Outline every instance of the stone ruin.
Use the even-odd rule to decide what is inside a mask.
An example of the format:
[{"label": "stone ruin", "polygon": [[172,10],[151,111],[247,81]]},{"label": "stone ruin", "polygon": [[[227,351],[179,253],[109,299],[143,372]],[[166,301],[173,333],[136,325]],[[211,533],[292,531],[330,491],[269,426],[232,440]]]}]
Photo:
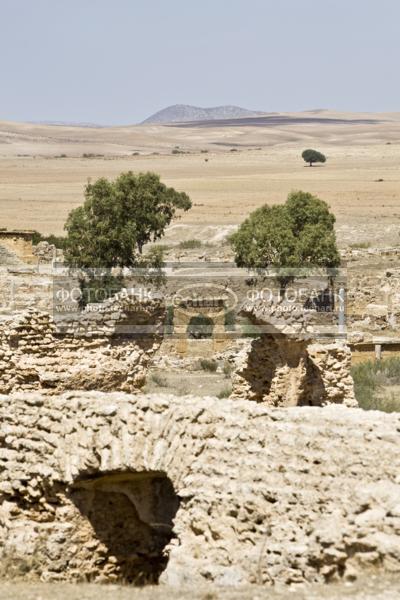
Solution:
[{"label": "stone ruin", "polygon": [[[32,307],[4,317],[0,324],[0,393],[40,390],[45,393],[58,394],[66,390],[90,390],[134,392],[144,386],[148,368],[163,339],[166,309],[162,298],[140,297],[129,294],[126,290],[100,304],[89,305],[84,312],[54,303],[54,318],[46,311]],[[263,301],[255,303],[246,302],[240,312],[262,327],[260,334],[243,340],[237,347],[233,345],[235,357],[234,362],[232,397],[252,400],[274,406],[319,405],[330,403],[343,403],[348,406],[356,406],[350,369],[351,355],[349,348],[343,342],[315,343],[315,316],[291,304],[288,311],[284,302],[274,306]],[[214,350],[227,345],[228,338],[206,340],[212,342]],[[177,325],[177,345],[189,343]],[[187,313],[182,332],[186,332],[188,317]],[[216,315],[223,319],[224,313],[219,309]],[[59,307],[68,309],[66,313],[56,311]]]},{"label": "stone ruin", "polygon": [[37,390],[54,394],[73,389],[107,391],[111,390],[134,391],[143,386],[148,365],[153,354],[159,347],[165,310],[161,300],[140,300],[134,296],[121,294],[95,306],[96,310],[92,312],[72,313],[54,320],[49,313],[29,308],[2,321],[0,329],[0,393]]},{"label": "stone ruin", "polygon": [[263,301],[243,303],[241,311],[255,325],[260,327],[260,333],[242,348],[235,359],[235,369],[232,380],[232,397],[252,400],[272,406],[320,406],[336,402],[348,406],[357,406],[351,374],[351,351],[343,340],[320,343],[315,342],[316,333],[318,326],[312,314],[304,311],[302,307],[283,301],[277,304],[269,304]]},{"label": "stone ruin", "polygon": [[25,230],[8,230],[0,227],[0,265],[9,266],[21,266],[25,264],[37,264],[37,259],[34,254],[33,249],[33,231]]},{"label": "stone ruin", "polygon": [[161,299],[145,300],[121,294],[98,306],[98,311],[68,314],[53,321],[48,312],[31,308],[3,319],[0,329],[0,395],[0,418],[0,576],[55,581],[81,581],[134,583],[167,583],[174,586],[225,585],[312,583],[354,579],[363,573],[400,572],[400,415],[361,411],[355,406],[348,347],[341,341],[316,343],[316,326],[305,311],[288,311],[258,303],[244,304],[241,312],[260,328],[260,334],[246,341],[236,360],[231,399],[145,395],[138,393],[153,358],[161,343],[166,309]]},{"label": "stone ruin", "polygon": [[0,395],[0,544],[2,576],[51,581],[76,581],[149,583],[158,582],[193,587],[208,582],[216,585],[275,584],[327,582],[343,579],[353,580],[363,573],[400,572],[400,416],[332,405],[322,408],[309,407],[273,408],[243,400],[88,392],[70,392],[60,396],[33,394]]}]

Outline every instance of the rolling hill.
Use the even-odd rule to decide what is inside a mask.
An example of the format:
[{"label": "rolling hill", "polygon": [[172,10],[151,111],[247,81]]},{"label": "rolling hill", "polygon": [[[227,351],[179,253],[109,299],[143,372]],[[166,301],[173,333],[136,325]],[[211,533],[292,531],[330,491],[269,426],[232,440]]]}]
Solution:
[{"label": "rolling hill", "polygon": [[236,106],[228,105],[206,108],[199,107],[181,104],[177,104],[165,108],[155,113],[142,122],[142,124],[158,124],[180,122],[209,121],[209,120],[232,119],[243,117],[249,117],[264,114],[260,111],[253,111]]}]

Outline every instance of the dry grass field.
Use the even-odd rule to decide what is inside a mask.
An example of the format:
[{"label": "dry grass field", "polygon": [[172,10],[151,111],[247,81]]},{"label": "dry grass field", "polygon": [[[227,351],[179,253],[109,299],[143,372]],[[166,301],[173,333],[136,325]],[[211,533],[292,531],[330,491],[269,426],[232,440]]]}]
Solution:
[{"label": "dry grass field", "polygon": [[[279,203],[284,201],[289,191],[299,189],[317,194],[328,202],[336,215],[339,240],[341,244],[364,242],[382,245],[397,244],[399,240],[400,212],[400,114],[341,114],[324,111],[286,115],[272,115],[266,118],[174,126],[82,127],[10,123],[0,122],[0,227],[36,229],[44,233],[61,233],[68,211],[82,202],[84,185],[89,178],[113,177],[126,170],[158,172],[166,183],[187,192],[195,205],[169,232],[168,241],[195,237],[215,239],[241,221],[250,211],[264,203]],[[307,147],[315,147],[327,155],[329,161],[323,166],[306,167],[300,153]],[[184,154],[171,154],[176,145]],[[83,159],[83,154],[102,155]]]}]

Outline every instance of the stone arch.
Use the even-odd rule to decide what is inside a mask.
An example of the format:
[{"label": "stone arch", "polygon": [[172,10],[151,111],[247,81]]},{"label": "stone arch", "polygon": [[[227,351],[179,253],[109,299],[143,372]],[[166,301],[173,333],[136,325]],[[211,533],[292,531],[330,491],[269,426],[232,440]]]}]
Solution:
[{"label": "stone arch", "polygon": [[204,306],[199,305],[193,306],[188,306],[183,303],[175,308],[173,322],[173,329],[176,341],[175,344],[175,349],[178,354],[183,355],[190,353],[203,356],[212,353],[222,351],[229,341],[225,331],[225,308],[222,301],[214,301],[214,305],[207,305],[206,301]]},{"label": "stone arch", "polygon": [[233,389],[231,398],[244,398],[274,406],[285,406],[306,405],[319,406],[331,403],[344,403],[350,406],[356,406],[353,383],[350,372],[351,350],[339,340],[332,343],[313,343],[313,329],[310,325],[308,314],[297,307],[282,303],[276,306],[261,302],[243,305],[241,313],[249,318],[251,322],[259,328],[258,337],[251,339],[238,355],[236,361],[236,369],[233,375]]}]

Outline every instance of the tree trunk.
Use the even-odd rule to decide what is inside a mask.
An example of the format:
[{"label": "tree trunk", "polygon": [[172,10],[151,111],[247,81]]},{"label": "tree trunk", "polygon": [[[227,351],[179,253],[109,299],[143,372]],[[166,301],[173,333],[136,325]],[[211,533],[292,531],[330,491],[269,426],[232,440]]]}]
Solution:
[{"label": "tree trunk", "polygon": [[335,281],[334,276],[328,276],[328,286],[330,297],[330,307],[333,312],[335,308]]}]

